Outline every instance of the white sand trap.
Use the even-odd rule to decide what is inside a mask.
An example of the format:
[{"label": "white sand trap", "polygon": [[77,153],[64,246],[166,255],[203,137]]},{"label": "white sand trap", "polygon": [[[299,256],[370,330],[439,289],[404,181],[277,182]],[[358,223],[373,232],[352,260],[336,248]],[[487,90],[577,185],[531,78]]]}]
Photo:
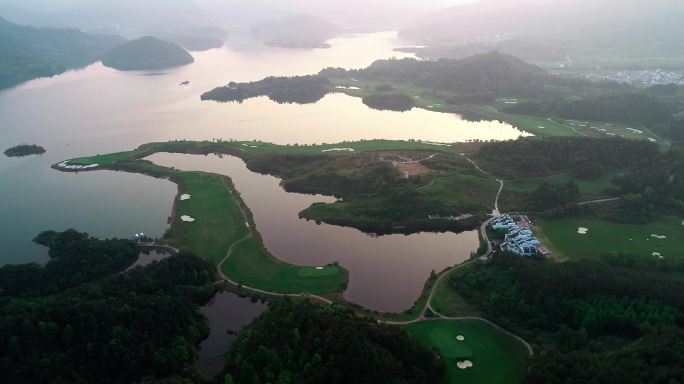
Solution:
[{"label": "white sand trap", "polygon": [[329,149],[321,150],[321,152],[342,151],[354,152],[354,148],[331,148]]},{"label": "white sand trap", "polygon": [[315,267],[316,270],[322,270],[325,268],[320,266],[319,267]]},{"label": "white sand trap", "polygon": [[543,126],[538,126],[538,129],[545,129],[545,127]]},{"label": "white sand trap", "polygon": [[337,86],[334,88],[338,89],[355,90],[360,90],[361,88],[354,86]]},{"label": "white sand trap", "polygon": [[421,99],[421,97],[416,95],[415,97],[414,95],[414,98],[419,99]]},{"label": "white sand trap", "polygon": [[180,197],[180,199],[181,201],[188,200],[192,197],[191,196],[190,194],[182,194]]},{"label": "white sand trap", "polygon": [[582,235],[586,235],[588,233],[589,229],[584,227],[579,227],[577,231],[578,234]]},{"label": "white sand trap", "polygon": [[662,258],[662,254],[658,252],[654,252],[653,251],[652,256]]},{"label": "white sand trap", "polygon": [[459,341],[464,341],[464,336],[462,335],[457,335],[456,338]]},{"label": "white sand trap", "polygon": [[625,129],[635,133],[642,134],[643,134],[643,131],[637,129],[631,128],[627,128]]},{"label": "white sand trap", "polygon": [[469,360],[465,360],[457,362],[457,367],[460,369],[465,369],[469,368],[473,366],[473,363]]},{"label": "white sand trap", "polygon": [[182,215],[181,218],[182,221],[187,222],[194,222],[195,220],[195,219],[187,215]]},{"label": "white sand trap", "polygon": [[653,234],[649,235],[653,238],[660,239],[665,239],[668,237],[664,235]]},{"label": "white sand trap", "polygon": [[255,145],[251,145],[248,147],[253,148],[257,148],[259,147]]},{"label": "white sand trap", "polygon": [[99,164],[95,163],[93,164],[86,165],[82,167],[83,169],[94,168],[99,166]]},{"label": "white sand trap", "polygon": [[647,139],[649,142],[653,142],[653,143],[657,142],[657,140],[653,138],[649,138]]}]

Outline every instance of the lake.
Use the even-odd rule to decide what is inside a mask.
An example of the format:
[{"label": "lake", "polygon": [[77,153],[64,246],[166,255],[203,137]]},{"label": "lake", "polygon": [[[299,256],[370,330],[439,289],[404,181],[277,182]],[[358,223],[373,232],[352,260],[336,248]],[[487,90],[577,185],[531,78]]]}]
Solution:
[{"label": "lake", "polygon": [[[147,142],[175,139],[255,139],[279,143],[315,143],[377,138],[396,139],[418,139],[447,142],[475,139],[512,139],[522,133],[510,125],[497,122],[469,122],[456,115],[415,109],[405,113],[371,110],[357,99],[341,94],[330,94],[318,103],[307,105],[278,104],[263,98],[255,98],[238,105],[200,101],[201,93],[231,81],[252,81],[271,75],[293,75],[314,73],[325,67],[362,68],[381,58],[410,56],[392,49],[405,45],[392,32],[352,35],[330,40],[331,48],[294,50],[266,47],[240,35],[232,36],[223,48],[193,53],[195,64],[160,72],[120,72],[97,64],[47,79],[38,79],[0,92],[0,150],[21,143],[35,143],[48,149],[44,156],[17,159],[0,156],[0,238],[3,244],[0,254],[0,264],[46,260],[46,249],[33,244],[30,239],[45,229],[63,230],[71,227],[101,237],[128,237],[141,231],[154,238],[163,234],[176,190],[172,183],[143,176],[111,172],[68,174],[51,170],[49,165],[68,158],[130,149]],[[281,247],[275,253],[285,259],[291,258],[286,241],[273,238],[269,247]],[[333,251],[328,251],[325,259],[342,259]],[[184,80],[191,81],[189,86],[178,85]],[[368,274],[376,272],[369,263]]]},{"label": "lake", "polygon": [[394,235],[374,237],[352,228],[321,224],[299,218],[297,213],[316,202],[335,202],[334,197],[289,193],[279,186],[280,178],[251,172],[242,160],[233,156],[201,155],[158,153],[145,158],[157,164],[187,171],[203,171],[227,175],[232,179],[241,196],[252,212],[257,229],[261,234],[267,249],[278,258],[294,264],[318,266],[336,262],[349,270],[349,285],[343,296],[350,301],[368,308],[384,312],[399,312],[410,308],[418,297],[432,270],[438,271],[466,260],[479,244],[477,230],[460,233],[424,233],[409,235]]}]

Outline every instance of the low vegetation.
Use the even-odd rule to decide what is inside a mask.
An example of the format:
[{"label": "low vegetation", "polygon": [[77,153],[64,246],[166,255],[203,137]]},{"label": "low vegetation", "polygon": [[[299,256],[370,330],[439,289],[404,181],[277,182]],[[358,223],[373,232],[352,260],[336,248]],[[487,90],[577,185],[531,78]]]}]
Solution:
[{"label": "low vegetation", "polygon": [[411,97],[401,93],[372,93],[362,97],[362,102],[368,107],[379,110],[388,110],[402,112],[410,110],[415,106],[414,102]]},{"label": "low vegetation", "polygon": [[[502,384],[521,383],[529,357],[527,349],[517,340],[488,324],[477,320],[454,321],[450,320],[433,320],[412,324],[406,327],[412,338],[437,351],[445,365],[447,372],[446,383],[481,383]],[[473,367],[460,368],[456,365],[465,361],[471,362]],[[460,335],[464,340],[459,340]]]}]

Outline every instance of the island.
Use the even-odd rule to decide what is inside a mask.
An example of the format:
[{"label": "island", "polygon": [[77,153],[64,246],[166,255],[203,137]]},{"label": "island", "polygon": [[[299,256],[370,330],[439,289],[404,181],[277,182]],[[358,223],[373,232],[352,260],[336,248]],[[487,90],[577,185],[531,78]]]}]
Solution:
[{"label": "island", "polygon": [[46,152],[45,148],[37,145],[29,144],[18,145],[7,149],[3,153],[8,157],[24,157],[34,155],[40,155]]},{"label": "island", "polygon": [[387,110],[403,112],[410,110],[414,107],[415,103],[411,97],[401,93],[370,93],[362,98],[362,102],[368,107],[379,110]]},{"label": "island", "polygon": [[105,66],[124,71],[137,70],[154,70],[165,69],[189,64],[194,62],[194,58],[188,52],[178,45],[173,43],[152,37],[148,36],[127,42],[116,47],[106,53],[102,58],[102,62]]},{"label": "island", "polygon": [[242,102],[247,99],[262,96],[267,96],[272,100],[278,103],[293,103],[304,104],[317,102],[334,89],[332,83],[324,77],[313,75],[308,76],[280,77],[269,77],[259,81],[246,83],[238,83],[232,82],[225,86],[216,88],[214,90],[204,93],[201,97],[202,100],[210,100],[224,102]]},{"label": "island", "polygon": [[270,46],[289,48],[328,48],[331,46],[325,42],[341,33],[342,29],[324,19],[317,16],[303,14],[264,23],[252,28],[250,34],[254,39]]}]

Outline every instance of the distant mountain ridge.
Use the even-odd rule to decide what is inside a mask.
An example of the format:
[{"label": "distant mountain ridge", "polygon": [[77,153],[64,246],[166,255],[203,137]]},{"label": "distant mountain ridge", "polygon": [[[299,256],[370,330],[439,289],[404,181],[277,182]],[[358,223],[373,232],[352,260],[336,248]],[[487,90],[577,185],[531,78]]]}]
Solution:
[{"label": "distant mountain ridge", "polygon": [[343,32],[341,28],[320,17],[312,15],[302,14],[276,20],[258,25],[254,27],[250,30],[250,35],[255,39],[267,45],[291,48],[326,48],[330,46],[325,42]]},{"label": "distant mountain ridge", "polygon": [[83,67],[98,61],[103,53],[126,40],[116,36],[93,34],[87,34],[74,29],[39,28],[17,25],[0,17],[0,89],[10,87],[35,78],[53,76],[71,69]]},{"label": "distant mountain ridge", "polygon": [[567,57],[586,56],[590,57],[609,56],[622,58],[684,55],[684,2],[673,0],[650,2],[639,0],[558,0],[542,4],[521,0],[501,2],[483,1],[477,3],[454,6],[423,16],[401,29],[400,37],[443,49],[426,50],[433,57],[461,57],[493,49],[528,59],[547,60],[563,60]]},{"label": "distant mountain ridge", "polygon": [[102,63],[106,66],[120,70],[152,70],[163,69],[185,65],[194,62],[194,58],[185,50],[176,44],[149,36],[127,42],[116,47],[104,54],[102,58]]}]

